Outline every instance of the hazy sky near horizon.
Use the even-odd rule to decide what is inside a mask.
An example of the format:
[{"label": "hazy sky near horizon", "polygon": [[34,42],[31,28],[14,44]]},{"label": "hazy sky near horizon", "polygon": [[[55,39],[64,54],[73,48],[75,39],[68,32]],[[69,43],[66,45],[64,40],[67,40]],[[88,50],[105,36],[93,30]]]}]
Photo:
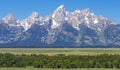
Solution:
[{"label": "hazy sky near horizon", "polygon": [[33,11],[35,11],[39,12],[40,16],[44,16],[42,17],[49,15],[53,13],[53,12],[58,6],[63,5],[65,6],[66,10],[71,12],[77,9],[83,10],[84,9],[89,8],[91,12],[93,12],[98,15],[102,15],[111,19],[118,23],[120,23],[120,7],[119,9],[120,5],[120,0],[0,0],[0,19],[4,17],[5,16],[10,13],[14,14],[14,16],[18,19],[24,19],[28,17]]}]

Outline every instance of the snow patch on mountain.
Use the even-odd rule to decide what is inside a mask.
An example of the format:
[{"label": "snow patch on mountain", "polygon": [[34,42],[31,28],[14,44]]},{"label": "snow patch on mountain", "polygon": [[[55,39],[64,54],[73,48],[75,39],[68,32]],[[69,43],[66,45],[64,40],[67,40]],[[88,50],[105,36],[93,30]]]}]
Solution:
[{"label": "snow patch on mountain", "polygon": [[60,24],[58,24],[54,19],[53,22],[51,23],[53,23],[51,27],[53,29],[54,29],[60,26]]},{"label": "snow patch on mountain", "polygon": [[94,22],[96,24],[99,22],[98,19],[95,19]]}]

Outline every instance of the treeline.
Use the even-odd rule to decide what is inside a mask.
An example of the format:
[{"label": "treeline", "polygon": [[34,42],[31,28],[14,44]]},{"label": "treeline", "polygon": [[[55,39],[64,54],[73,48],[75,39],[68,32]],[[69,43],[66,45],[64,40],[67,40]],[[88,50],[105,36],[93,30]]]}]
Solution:
[{"label": "treeline", "polygon": [[70,55],[66,56],[62,54],[59,54],[55,56],[41,55],[34,55],[36,54],[30,55],[24,55],[26,54],[20,55],[15,55],[7,53],[5,54],[0,54],[0,67],[20,67],[33,66],[35,68],[120,68],[120,55],[111,55],[105,54],[92,56],[86,55],[85,56],[81,55]]}]

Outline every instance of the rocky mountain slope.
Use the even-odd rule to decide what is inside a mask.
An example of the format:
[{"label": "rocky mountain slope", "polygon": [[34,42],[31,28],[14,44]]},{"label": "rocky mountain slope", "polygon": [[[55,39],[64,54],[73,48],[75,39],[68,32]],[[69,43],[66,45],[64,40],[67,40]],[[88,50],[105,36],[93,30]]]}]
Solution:
[{"label": "rocky mountain slope", "polygon": [[0,20],[0,47],[120,47],[120,24],[118,24],[113,21],[112,20],[105,17],[96,15],[88,9],[80,10],[76,10],[73,12],[68,12],[63,5],[61,5],[50,15],[45,17],[41,17],[37,12],[33,12],[29,17],[23,20],[19,20],[15,18],[12,14],[7,15],[7,16]]}]

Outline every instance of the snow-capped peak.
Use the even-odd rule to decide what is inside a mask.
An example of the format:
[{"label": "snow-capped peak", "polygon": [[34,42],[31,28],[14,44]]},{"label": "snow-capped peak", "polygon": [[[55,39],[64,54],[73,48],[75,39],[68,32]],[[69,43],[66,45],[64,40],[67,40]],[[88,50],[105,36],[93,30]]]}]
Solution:
[{"label": "snow-capped peak", "polygon": [[9,14],[2,19],[4,23],[9,23],[11,21],[16,21],[15,17],[11,14]]},{"label": "snow-capped peak", "polygon": [[81,10],[81,14],[84,15],[88,16],[91,12],[90,11],[88,7],[87,9]]},{"label": "snow-capped peak", "polygon": [[90,10],[91,9],[87,8],[81,11],[85,12],[90,12]]},{"label": "snow-capped peak", "polygon": [[[0,21],[0,45],[7,45],[7,42],[9,46],[14,45],[14,43],[18,46],[26,46],[26,47],[31,45],[34,46],[45,46],[50,45],[52,48],[52,44],[54,46],[60,45],[59,42],[63,44],[62,47],[63,45],[70,46],[97,46],[102,45],[106,46],[107,44],[110,45],[116,43],[115,46],[118,45],[120,46],[120,34],[119,29],[120,31],[120,26],[118,25],[119,26],[114,25],[115,23],[111,20],[102,16],[99,16],[91,12],[90,12],[89,8],[82,10],[76,10],[73,12],[67,12],[64,6],[65,5],[61,5],[49,16],[43,17],[43,18],[39,16],[38,12],[33,12],[29,17],[25,19],[20,21],[16,20],[12,14],[10,14],[5,17],[1,20]],[[15,43],[19,43],[18,45]]]},{"label": "snow-capped peak", "polygon": [[80,13],[82,11],[78,10],[75,10],[76,13]]},{"label": "snow-capped peak", "polygon": [[65,9],[64,5],[60,5],[57,9]]},{"label": "snow-capped peak", "polygon": [[10,26],[20,26],[19,22],[20,21],[16,19],[12,14],[9,14],[3,18],[2,21],[4,23],[9,25]]},{"label": "snow-capped peak", "polygon": [[31,18],[39,18],[39,13],[35,11],[36,12],[34,12],[28,17]]},{"label": "snow-capped peak", "polygon": [[65,5],[62,5],[58,7],[53,13],[51,17],[52,17],[52,22],[53,20],[52,24],[53,23],[51,27],[52,28],[54,28],[52,29],[59,27],[65,20],[69,20],[68,19],[66,16],[68,12],[66,12],[66,10],[64,6]]},{"label": "snow-capped peak", "polygon": [[53,19],[55,16],[61,16],[59,15],[64,16],[66,14],[66,10],[64,6],[65,5],[62,5],[58,7],[54,12],[52,16]]},{"label": "snow-capped peak", "polygon": [[[10,18],[8,19],[14,18],[13,14],[9,13],[11,14],[9,14],[6,16],[4,17],[6,18]],[[3,17],[3,19],[4,19],[4,18]]]},{"label": "snow-capped peak", "polygon": [[25,31],[29,29],[33,24],[36,24],[42,22],[42,17],[40,17],[38,12],[33,12],[30,16],[21,22],[21,26],[23,26],[25,30]]}]

